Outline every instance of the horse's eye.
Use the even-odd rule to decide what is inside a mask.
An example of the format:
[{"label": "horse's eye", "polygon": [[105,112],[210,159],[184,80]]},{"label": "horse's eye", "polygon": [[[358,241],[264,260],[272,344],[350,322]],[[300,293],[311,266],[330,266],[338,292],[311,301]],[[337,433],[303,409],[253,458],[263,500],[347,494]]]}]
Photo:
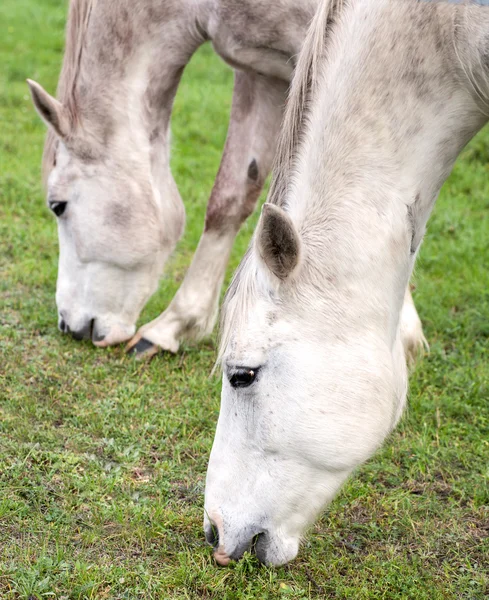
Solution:
[{"label": "horse's eye", "polygon": [[248,387],[255,381],[257,373],[257,369],[243,368],[238,368],[231,373],[228,377],[230,383],[233,388],[243,388]]},{"label": "horse's eye", "polygon": [[51,201],[53,202],[49,202],[49,207],[54,213],[57,217],[60,217],[65,211],[67,204],[67,202],[63,202]]}]

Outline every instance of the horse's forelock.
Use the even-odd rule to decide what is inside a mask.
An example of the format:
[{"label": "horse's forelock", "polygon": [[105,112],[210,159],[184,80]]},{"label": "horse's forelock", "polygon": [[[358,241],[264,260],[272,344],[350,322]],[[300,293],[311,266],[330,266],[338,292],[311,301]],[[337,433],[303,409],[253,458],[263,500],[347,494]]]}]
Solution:
[{"label": "horse's forelock", "polygon": [[231,342],[232,334],[245,326],[246,320],[252,303],[258,296],[257,275],[255,262],[252,253],[252,242],[233,277],[232,281],[226,293],[221,310],[220,335],[220,344],[216,366],[222,365],[223,358],[229,347]]}]

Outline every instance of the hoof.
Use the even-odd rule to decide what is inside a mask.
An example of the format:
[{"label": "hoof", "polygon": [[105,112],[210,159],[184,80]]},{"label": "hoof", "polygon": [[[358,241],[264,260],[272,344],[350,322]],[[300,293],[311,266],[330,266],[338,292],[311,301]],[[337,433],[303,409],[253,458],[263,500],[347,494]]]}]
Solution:
[{"label": "hoof", "polygon": [[160,350],[159,347],[143,337],[133,345],[129,345],[127,349],[127,353],[134,356],[139,359],[145,358],[151,358],[157,354]]}]

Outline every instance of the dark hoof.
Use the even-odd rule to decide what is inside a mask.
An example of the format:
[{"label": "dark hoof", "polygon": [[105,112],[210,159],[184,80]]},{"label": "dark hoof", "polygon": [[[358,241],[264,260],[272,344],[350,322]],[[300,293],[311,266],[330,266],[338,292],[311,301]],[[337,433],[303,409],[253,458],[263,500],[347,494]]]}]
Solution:
[{"label": "dark hoof", "polygon": [[154,344],[145,338],[141,338],[136,344],[130,347],[127,351],[128,354],[135,356],[138,358],[151,358],[159,352],[159,347]]}]

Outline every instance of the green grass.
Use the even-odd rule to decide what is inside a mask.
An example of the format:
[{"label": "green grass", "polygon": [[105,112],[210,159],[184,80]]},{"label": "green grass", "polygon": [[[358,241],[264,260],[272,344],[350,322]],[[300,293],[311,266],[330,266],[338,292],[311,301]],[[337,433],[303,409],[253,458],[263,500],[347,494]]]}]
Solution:
[{"label": "green grass", "polygon": [[[57,239],[54,219],[45,208],[39,173],[44,128],[32,109],[24,79],[32,76],[53,92],[62,54],[65,3],[58,0],[2,0],[0,12],[0,598],[143,599],[204,598],[224,600],[257,598],[420,599],[488,599],[489,593],[489,131],[482,134],[465,150],[438,202],[417,268],[415,298],[432,351],[418,366],[411,378],[410,407],[400,426],[379,454],[360,470],[310,532],[296,561],[284,569],[264,569],[251,557],[227,569],[216,568],[203,539],[202,522],[205,470],[218,412],[219,381],[209,376],[215,355],[215,339],[185,349],[177,356],[162,356],[145,365],[125,357],[122,347],[103,351],[60,335],[56,330],[55,291]],[[188,210],[187,232],[141,320],[146,322],[164,309],[179,285],[201,232],[206,203],[224,144],[233,74],[205,47],[193,59],[180,88],[173,120],[173,170]],[[245,248],[256,218],[246,224],[233,252],[229,276]]]}]

